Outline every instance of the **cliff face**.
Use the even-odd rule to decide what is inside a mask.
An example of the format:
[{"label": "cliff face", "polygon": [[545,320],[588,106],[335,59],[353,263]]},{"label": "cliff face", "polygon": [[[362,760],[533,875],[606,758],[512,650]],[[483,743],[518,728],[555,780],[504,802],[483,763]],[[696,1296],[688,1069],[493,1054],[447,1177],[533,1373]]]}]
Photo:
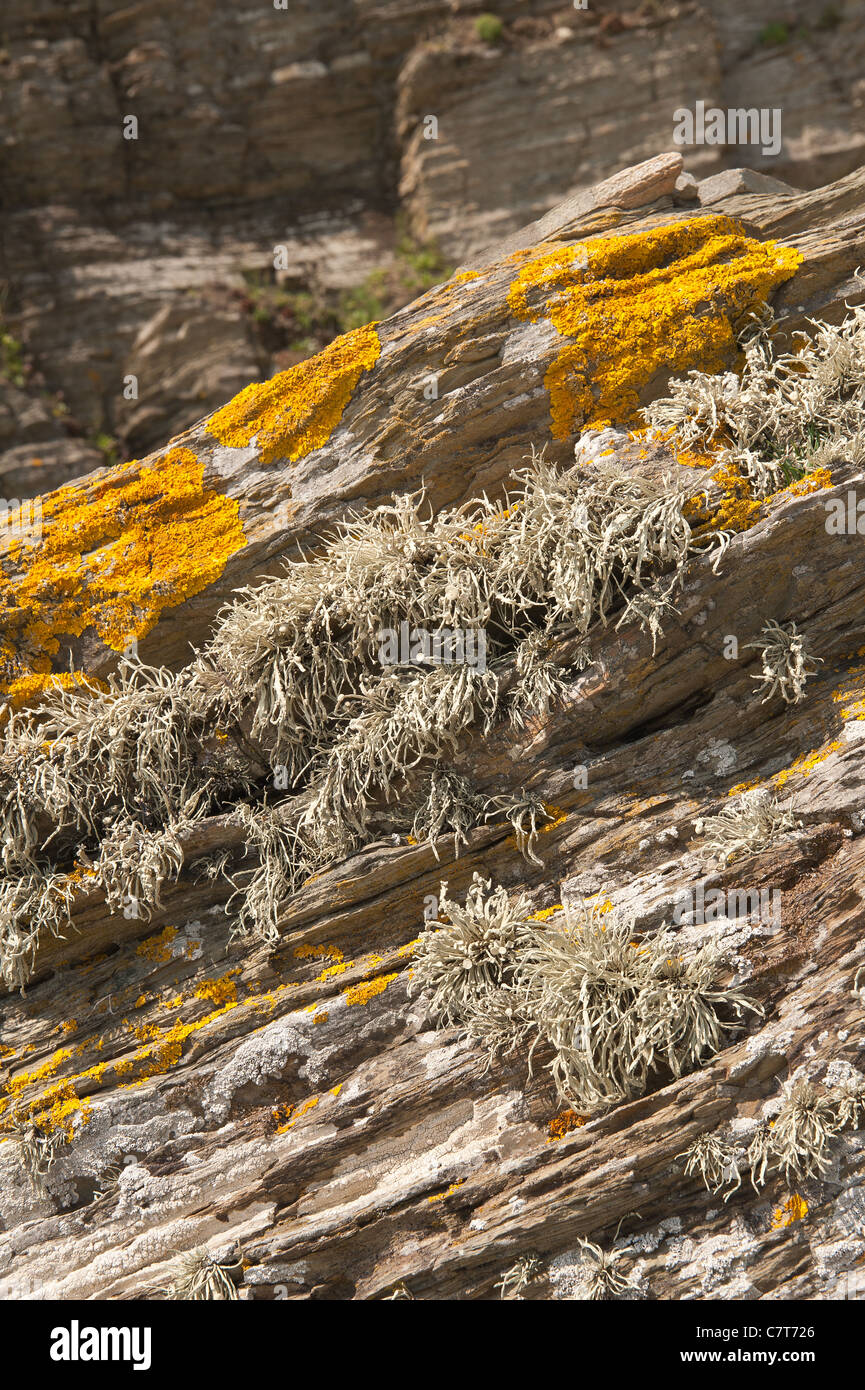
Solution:
[{"label": "cliff face", "polygon": [[[389,319],[359,328],[267,383],[254,383],[163,449],[40,498],[38,542],[20,534],[4,551],[5,820],[0,1179],[0,1278],[11,1296],[140,1298],[177,1284],[176,1254],[203,1245],[228,1264],[243,1298],[487,1298],[522,1259],[535,1279],[505,1285],[527,1297],[838,1298],[850,1293],[865,1246],[863,1107],[862,537],[857,527],[862,461],[863,170],[807,194],[739,193],[687,209],[672,202],[681,161],[664,155],[572,200]],[[389,669],[376,633],[403,623],[487,630],[489,666]],[[593,1000],[599,959],[618,1041],[605,1060],[598,1019],[573,1049],[550,1012],[556,950]],[[784,355],[812,316],[827,325],[794,363]],[[469,989],[435,970],[462,951],[471,962]],[[289,576],[243,592],[291,559]],[[616,1259],[606,1276],[584,1240]],[[746,335],[771,304],[774,329]],[[452,1015],[436,1019],[435,980]]]},{"label": "cliff face", "polygon": [[[32,496],[117,457],[141,454],[195,421],[249,381],[290,364],[282,354],[309,355],[303,295],[340,295],[392,260],[396,210],[417,239],[434,238],[453,263],[542,214],[571,192],[673,145],[674,113],[681,106],[773,106],[783,112],[781,152],[766,158],[754,147],[695,146],[682,152],[697,177],[744,162],[805,189],[827,183],[861,164],[865,130],[862,113],[863,5],[852,0],[821,10],[796,0],[779,29],[772,0],[716,6],[594,3],[584,12],[551,0],[511,0],[496,7],[504,27],[500,42],[484,43],[475,32],[478,4],[444,0],[292,5],[279,10],[244,0],[216,20],[210,6],[30,5],[13,2],[8,8],[0,53],[0,195],[5,211],[0,241],[0,279],[7,283],[4,326],[23,350],[27,371],[8,366],[0,387],[0,476],[7,497]],[[259,291],[277,287],[275,306]]]}]

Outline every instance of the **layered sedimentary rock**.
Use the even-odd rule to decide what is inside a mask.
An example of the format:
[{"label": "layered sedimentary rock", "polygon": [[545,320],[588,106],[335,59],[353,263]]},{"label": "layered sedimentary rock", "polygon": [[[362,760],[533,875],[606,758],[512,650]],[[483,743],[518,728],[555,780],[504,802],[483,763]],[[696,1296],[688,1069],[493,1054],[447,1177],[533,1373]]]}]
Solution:
[{"label": "layered sedimentary rock", "polygon": [[[815,316],[838,325],[863,301],[864,172],[808,194],[736,194],[704,208],[673,204],[678,162],[662,156],[483,256],[391,319],[356,330],[270,382],[255,383],[142,462],[100,471],[40,499],[39,536],[19,535],[2,555],[7,790],[19,785],[8,759],[39,700],[89,681],[102,705],[123,651],[135,650],[170,683],[225,620],[218,610],[287,561],[323,554],[334,523],[425,487],[431,511],[503,492],[535,446],[558,471],[572,467],[577,444],[585,495],[610,461],[647,486],[694,486],[692,529],[721,545],[691,550],[660,630],[596,622],[587,650],[575,619],[555,627],[550,658],[563,683],[547,710],[516,724],[497,710],[491,728],[469,722],[437,765],[471,779],[480,797],[542,805],[528,858],[518,816],[483,815],[462,839],[386,832],[325,864],[283,901],[270,939],[237,938],[239,883],[267,852],[244,818],[282,800],[266,738],[248,719],[196,728],[188,762],[194,782],[215,776],[227,748],[244,762],[247,791],[224,784],[207,813],[171,830],[179,862],[140,913],[100,871],[99,846],[85,827],[75,868],[46,837],[61,794],[13,815],[8,881],[27,878],[15,854],[34,854],[71,912],[61,937],[42,932],[18,993],[13,970],[1,1006],[0,1279],[12,1296],[139,1298],[176,1284],[175,1254],[202,1245],[229,1264],[242,1298],[487,1298],[521,1259],[538,1261],[523,1297],[585,1297],[593,1261],[580,1239],[615,1254],[622,1298],[839,1298],[849,1292],[865,1247],[862,1127],[832,1120],[823,1163],[805,1175],[755,1167],[710,1194],[683,1156],[701,1135],[751,1145],[784,1110],[784,1084],[795,1078],[832,1097],[863,1072],[862,989],[862,651],[863,572],[855,502],[858,445],[823,449],[819,468],[777,477],[769,487],[703,451],[639,433],[643,410],[691,373],[742,370],[738,335],[771,304],[778,352]],[[757,1010],[726,1021],[721,1044],[680,1075],[656,1065],[641,1094],[594,1110],[557,1095],[542,1047],[529,1074],[526,1048],[492,1060],[456,1026],[439,1029],[414,979],[429,901],[464,901],[475,871],[513,896],[523,892],[540,931],[556,922],[565,901],[630,915],[635,940],[651,941],[683,893],[721,893],[728,908],[710,926],[676,921],[683,956],[709,938]],[[726,863],[706,851],[718,819],[746,788],[792,809],[784,832]],[[761,701],[760,640],[770,624],[797,625],[811,654],[799,699]],[[520,507],[476,521],[454,543],[484,551],[520,519]],[[22,1136],[28,1124],[52,1157],[35,1191],[22,1173]],[[781,894],[781,919],[728,904],[755,888]],[[29,756],[47,775],[61,753],[36,728]],[[29,928],[6,893],[3,945]],[[208,698],[232,676],[217,663],[195,678]]]},{"label": "layered sedimentary rock", "polygon": [[661,149],[673,149],[674,113],[679,107],[771,107],[782,111],[782,151],[765,157],[756,146],[693,146],[682,151],[695,176],[746,163],[803,188],[822,185],[862,163],[862,0],[818,7],[796,0],[780,25],[773,0],[720,6],[593,3],[584,11],[552,0],[508,0],[495,7],[503,26],[500,42],[484,43],[475,29],[476,3],[297,4],[282,10],[247,0],[216,21],[208,5],[107,7],[10,5],[0,52],[0,194],[5,210],[0,242],[0,277],[8,286],[3,319],[33,361],[24,413],[47,412],[54,427],[35,450],[25,428],[6,445],[0,473],[5,498],[29,495],[91,469],[95,450],[137,456],[216,407],[245,381],[277,370],[275,347],[258,333],[247,281],[273,282],[275,246],[285,245],[284,281],[296,289],[356,285],[391,254],[393,212],[402,211],[416,236],[437,238],[454,263],[546,212],[565,196]]}]

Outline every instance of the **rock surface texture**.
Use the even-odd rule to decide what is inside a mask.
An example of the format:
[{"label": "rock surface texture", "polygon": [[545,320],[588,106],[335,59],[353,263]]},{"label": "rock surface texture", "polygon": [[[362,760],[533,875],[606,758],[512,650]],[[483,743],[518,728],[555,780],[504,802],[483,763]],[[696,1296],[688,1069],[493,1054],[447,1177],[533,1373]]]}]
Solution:
[{"label": "rock surface texture", "polygon": [[[779,352],[816,318],[839,325],[865,300],[865,168],[811,192],[780,193],[743,180],[706,206],[676,201],[682,161],[664,154],[557,208],[388,320],[353,331],[312,360],[248,388],[143,461],[99,470],[40,499],[38,543],[18,537],[3,552],[3,676],[12,732],[55,687],[110,680],[124,651],[179,674],[238,590],[321,550],[336,522],[424,488],[431,512],[502,494],[535,446],[557,470],[615,462],[631,478],[704,489],[691,520],[727,534],[723,550],[692,550],[656,637],[637,621],[594,623],[583,662],[574,622],[557,623],[551,655],[562,681],[547,710],[516,724],[499,713],[461,729],[437,765],[471,778],[480,797],[531,798],[545,807],[527,858],[514,819],[481,816],[455,856],[452,833],[428,842],[395,826],[324,866],[282,902],[272,939],[238,939],[231,882],[251,861],[235,800],[259,809],[274,787],[267,750],[245,718],[205,729],[188,765],[199,781],[217,740],[245,757],[251,785],[176,828],[181,863],[143,917],[86,882],[99,848],[81,831],[87,856],[62,866],[72,914],[61,935],[40,937],[23,995],[8,978],[0,1010],[0,1282],[12,1297],[151,1298],[170,1283],[177,1253],[201,1246],[239,1263],[239,1296],[252,1299],[488,1298],[519,1259],[541,1262],[524,1298],[585,1298],[592,1265],[582,1239],[614,1252],[626,1299],[839,1299],[849,1293],[865,1252],[865,1145],[859,1121],[835,1128],[818,1170],[778,1171],[712,1195],[681,1156],[704,1134],[746,1147],[780,1112],[787,1082],[808,1081],[828,1095],[865,1072],[865,764],[864,535],[826,528],[830,505],[863,491],[861,456],[823,454],[820,469],[757,491],[714,460],[639,433],[640,412],[690,373],[742,369],[736,338],[750,313],[772,305]],[[711,938],[728,952],[727,972],[755,1003],[700,1065],[678,1075],[660,1063],[637,1096],[594,1111],[557,1095],[543,1048],[494,1058],[454,1026],[437,1029],[414,979],[429,902],[465,901],[474,873],[526,898],[541,931],[567,902],[630,916],[637,941],[649,942],[685,891],[721,889],[729,906],[714,924],[676,923],[682,953]],[[786,833],[725,863],[706,854],[712,819],[756,787],[793,811]],[[798,625],[813,660],[799,701],[765,700],[755,643],[770,623]],[[168,10],[158,45],[147,34],[117,79],[152,93],[157,72],[169,120],[173,53]],[[281,83],[320,101],[337,61],[362,85],[364,56],[322,43],[322,62],[299,71],[286,54]],[[27,1187],[11,1120],[60,1136],[40,1190]],[[779,892],[781,921],[729,909],[730,893]],[[52,41],[59,83],[71,64],[102,71],[85,44]],[[396,20],[383,34],[396,50],[412,6],[366,7]],[[220,145],[227,190],[248,131]],[[52,805],[45,790],[33,822],[39,862]],[[9,743],[3,756],[4,789],[16,785]],[[583,40],[540,35],[558,53]],[[693,44],[702,26],[683,15]]]},{"label": "rock surface texture", "polygon": [[244,382],[280,369],[279,352],[304,337],[288,311],[265,327],[251,286],[279,284],[289,293],[334,293],[359,283],[386,260],[393,246],[393,214],[400,209],[417,239],[433,238],[454,264],[544,214],[568,195],[662,150],[672,150],[676,109],[773,107],[782,113],[782,147],[774,156],[733,144],[682,148],[689,172],[701,179],[743,163],[802,189],[820,186],[855,169],[865,159],[864,0],[815,7],[811,0],[790,0],[779,28],[776,0],[729,0],[722,5],[594,0],[585,11],[556,0],[501,0],[501,42],[484,43],[475,30],[480,5],[469,0],[379,0],[361,5],[294,0],[282,10],[256,0],[241,0],[216,21],[210,4],[87,5],[9,0],[0,37],[0,281],[7,285],[2,317],[33,369],[16,387],[28,396],[27,414],[42,424],[5,439],[6,400],[0,400],[0,490],[7,498],[33,495],[92,469],[94,449],[138,456],[216,407]]}]

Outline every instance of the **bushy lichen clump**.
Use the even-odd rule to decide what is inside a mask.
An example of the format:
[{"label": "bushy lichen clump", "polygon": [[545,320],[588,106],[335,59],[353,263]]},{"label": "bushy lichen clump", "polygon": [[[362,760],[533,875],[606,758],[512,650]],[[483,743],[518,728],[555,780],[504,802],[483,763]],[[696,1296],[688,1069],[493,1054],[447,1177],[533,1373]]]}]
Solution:
[{"label": "bushy lichen clump", "polygon": [[476,875],[463,907],[449,899],[443,884],[439,911],[450,921],[427,928],[414,955],[412,989],[423,992],[430,1012],[439,1025],[458,1024],[488,1051],[489,1058],[527,1046],[530,1064],[536,1050],[552,1053],[548,1067],[561,1099],[594,1110],[644,1093],[650,1077],[666,1070],[678,1077],[718,1051],[725,1033],[745,1011],[761,1011],[738,987],[722,983],[725,959],[719,947],[709,944],[683,958],[674,933],[666,930],[635,940],[634,923],[593,903],[578,910],[568,906],[542,923],[530,917],[524,897],[513,898]]},{"label": "bushy lichen clump", "polygon": [[234,1274],[241,1269],[241,1260],[232,1261],[212,1253],[202,1247],[185,1253],[179,1258],[176,1276],[161,1291],[164,1298],[171,1300],[188,1301],[237,1301],[238,1297]]},{"label": "bushy lichen clump", "polygon": [[830,1168],[832,1142],[842,1130],[859,1127],[865,1117],[865,1078],[853,1071],[850,1077],[837,1085],[822,1089],[801,1077],[784,1084],[774,1118],[760,1121],[746,1147],[711,1130],[699,1135],[679,1157],[685,1159],[685,1174],[699,1173],[707,1189],[714,1194],[726,1189],[725,1202],[741,1185],[741,1170],[749,1170],[754,1191],[759,1191],[772,1174],[783,1175],[785,1181],[822,1178]]},{"label": "bushy lichen clump", "polygon": [[764,852],[799,826],[791,808],[780,806],[769,789],[759,787],[742,792],[730,806],[725,806],[719,814],[699,819],[695,827],[696,832],[703,836],[702,845],[707,857],[716,858],[724,865],[736,858]]},{"label": "bushy lichen clump", "polygon": [[804,696],[804,690],[807,679],[816,669],[815,660],[808,652],[806,640],[794,623],[783,626],[771,619],[757,640],[747,646],[759,650],[762,664],[760,675],[754,677],[759,683],[760,690],[768,689],[763,698],[764,704],[778,692],[786,703],[798,703]]},{"label": "bushy lichen clump", "polygon": [[[641,624],[656,640],[691,554],[724,541],[711,527],[696,536],[689,523],[690,485],[636,474],[601,456],[561,473],[536,455],[509,496],[429,516],[416,496],[347,521],[317,557],[292,564],[286,577],[241,592],[219,618],[212,637],[186,672],[143,674],[130,662],[105,690],[74,677],[44,693],[41,707],[7,721],[0,769],[8,792],[6,869],[0,912],[0,955],[6,981],[24,982],[41,930],[62,931],[73,893],[96,885],[117,909],[127,899],[156,903],[160,885],[179,871],[177,844],[183,828],[212,811],[234,809],[244,825],[253,868],[219,863],[246,895],[236,929],[272,939],[287,898],[313,875],[385,830],[413,830],[433,839],[445,829],[463,843],[478,812],[442,781],[443,765],[468,727],[488,732],[504,717],[519,727],[549,707],[590,660],[594,635],[610,625]],[[63,566],[86,544],[90,585],[106,602],[95,623],[104,639],[118,645],[156,620],[159,602],[182,601],[243,541],[233,502],[201,491],[202,468],[179,450],[166,456],[166,477],[130,476],[128,497],[116,487],[97,493],[94,522],[74,512],[82,498],[70,491],[71,528],[58,511],[56,536],[24,583],[43,651],[93,618]],[[588,305],[595,315],[621,311],[632,291],[650,301],[671,285],[718,288],[703,326],[724,352],[733,326],[791,266],[778,249],[751,243],[723,219],[589,244],[577,280],[572,259],[556,251],[546,270],[534,259],[523,268],[512,293],[514,311],[532,317],[544,302],[565,331]],[[270,414],[284,388],[258,387],[216,426],[227,442],[307,449],[335,424],[350,385],[378,353],[373,329],[333,347],[303,389]],[[382,633],[409,630],[486,635],[486,663],[382,657]],[[805,352],[803,375],[820,382],[802,397],[818,415],[821,401],[848,406],[859,390],[855,332],[820,341],[828,364],[823,376]],[[167,523],[157,545],[166,558],[179,537],[183,586],[124,580],[118,558],[130,551],[133,576],[153,553],[144,542],[157,522]],[[601,377],[600,404],[633,403],[641,379],[628,335],[613,352],[625,375]],[[534,795],[487,804],[511,822],[528,856],[547,810]],[[138,884],[110,867],[132,835],[153,861]],[[51,663],[22,637],[27,609],[18,607],[13,672]],[[194,564],[183,548],[191,510],[197,518]],[[568,669],[554,659],[563,636],[575,651]],[[676,421],[693,412],[689,396]],[[211,558],[213,525],[221,542]]]},{"label": "bushy lichen clump", "polygon": [[670,382],[670,394],[651,403],[643,413],[652,430],[668,440],[673,438],[681,450],[702,452],[715,467],[714,478],[723,487],[722,505],[705,517],[703,525],[735,531],[746,529],[762,514],[764,500],[781,490],[796,496],[831,484],[830,465],[842,458],[859,466],[865,459],[865,307],[857,306],[840,326],[812,319],[810,336],[801,335],[792,352],[778,353],[773,335],[773,312],[765,306],[743,331],[744,361],[740,371],[717,372],[699,363],[699,368]]},{"label": "bushy lichen clump", "polygon": [[[657,634],[691,550],[683,487],[633,477],[606,460],[558,473],[539,455],[517,476],[518,490],[498,503],[485,501],[430,517],[412,496],[345,523],[319,558],[292,563],[286,577],[242,592],[220,616],[212,640],[178,676],[126,660],[104,690],[86,683],[50,690],[35,711],[13,714],[6,723],[0,766],[9,794],[5,818],[7,879],[0,902],[0,949],[6,979],[23,983],[41,929],[59,931],[68,919],[69,894],[84,875],[120,911],[126,899],[155,905],[161,883],[181,871],[177,834],[212,810],[238,806],[238,797],[260,786],[269,768],[284,795],[278,807],[263,799],[238,810],[258,865],[233,881],[246,892],[236,929],[274,938],[279,911],[306,878],[368,840],[380,807],[396,793],[407,808],[415,801],[415,767],[433,771],[471,724],[488,731],[498,717],[518,722],[548,705],[569,677],[548,657],[561,633],[584,639],[576,667],[585,666],[590,636],[611,623],[637,622]],[[382,633],[409,631],[485,634],[485,662],[383,659]],[[413,825],[431,837],[446,827],[464,839],[472,816],[439,775]],[[509,819],[526,854],[549,814],[537,797],[488,798],[484,809]],[[121,867],[121,849],[136,842],[142,858],[140,875]]]}]

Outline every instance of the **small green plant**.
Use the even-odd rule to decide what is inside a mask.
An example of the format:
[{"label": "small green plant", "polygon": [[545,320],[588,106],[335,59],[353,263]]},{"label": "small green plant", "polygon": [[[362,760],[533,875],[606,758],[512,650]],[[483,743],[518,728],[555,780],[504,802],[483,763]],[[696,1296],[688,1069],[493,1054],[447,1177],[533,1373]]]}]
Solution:
[{"label": "small green plant", "polygon": [[90,442],[103,456],[105,467],[113,467],[119,460],[119,444],[116,438],[103,431],[98,431],[90,437]]},{"label": "small green plant", "polygon": [[498,44],[503,37],[504,27],[502,20],[494,14],[484,13],[476,18],[474,24],[476,35],[482,41],[489,44]]},{"label": "small green plant", "polygon": [[4,377],[12,384],[20,388],[25,385],[25,365],[23,344],[10,332],[2,328],[0,323],[0,376]]},{"label": "small green plant", "polygon": [[361,327],[368,323],[383,319],[388,311],[386,288],[386,274],[384,270],[378,269],[371,272],[361,284],[343,294],[341,298],[338,312],[342,331],[347,331]]},{"label": "small green plant", "polygon": [[402,293],[409,298],[414,298],[446,279],[453,273],[453,266],[447,262],[434,242],[418,243],[398,217],[395,253],[397,276]]},{"label": "small green plant", "polygon": [[758,35],[760,43],[769,46],[786,44],[790,38],[790,27],[785,21],[775,21],[765,25]]}]

